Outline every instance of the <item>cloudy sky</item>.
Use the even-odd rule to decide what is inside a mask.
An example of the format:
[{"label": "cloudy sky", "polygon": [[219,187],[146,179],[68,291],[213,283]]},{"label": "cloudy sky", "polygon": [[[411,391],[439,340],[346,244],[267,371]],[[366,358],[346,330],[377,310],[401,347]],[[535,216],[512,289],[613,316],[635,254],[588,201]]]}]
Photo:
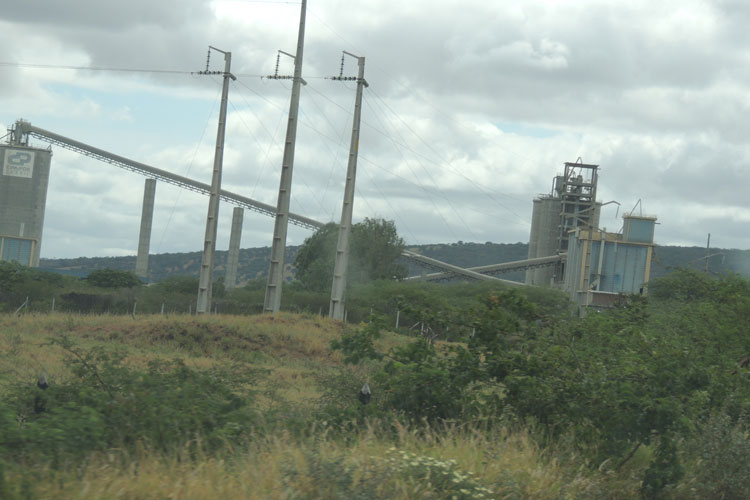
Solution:
[{"label": "cloudy sky", "polygon": [[[325,222],[339,219],[350,137],[355,85],[324,79],[338,74],[342,49],[366,57],[366,88],[363,106],[355,218],[380,217],[394,220],[407,243],[528,241],[532,198],[550,191],[552,178],[570,160],[601,165],[599,199],[621,203],[605,206],[600,225],[613,232],[621,227],[621,215],[641,202],[636,212],[658,216],[657,243],[704,246],[709,232],[714,247],[750,249],[750,30],[750,4],[740,0],[693,1],[495,0],[309,0],[303,70],[308,85],[302,90],[291,210]],[[0,11],[0,123],[5,129],[21,117],[37,126],[163,169],[210,184],[221,84],[220,77],[189,74],[204,69],[208,44],[232,52],[232,72],[239,77],[230,88],[223,187],[274,206],[276,202],[291,83],[260,78],[274,72],[277,50],[295,53],[300,4],[273,0],[132,0],[128,2],[26,0],[6,3]],[[42,257],[133,255],[136,249],[144,178],[55,146],[47,204]],[[208,198],[158,182],[151,251],[158,254],[202,249]],[[242,247],[270,246],[274,219],[246,210]],[[232,209],[222,204],[217,248],[227,248]],[[290,226],[288,244],[300,244],[310,232]],[[282,56],[279,72],[291,75],[294,61]],[[356,61],[347,58],[343,74],[356,75]],[[213,53],[211,70],[224,68],[219,54]],[[105,68],[154,71],[110,71]]]}]

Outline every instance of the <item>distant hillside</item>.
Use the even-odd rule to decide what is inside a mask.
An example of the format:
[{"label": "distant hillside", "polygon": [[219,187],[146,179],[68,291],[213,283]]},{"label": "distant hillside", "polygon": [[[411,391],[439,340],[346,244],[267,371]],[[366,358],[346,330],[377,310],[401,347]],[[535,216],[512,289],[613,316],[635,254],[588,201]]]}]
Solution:
[{"label": "distant hillside", "polygon": [[[40,268],[74,276],[85,277],[93,270],[105,268],[120,270],[135,270],[135,255],[125,257],[85,257],[66,259],[41,259]],[[178,275],[199,276],[201,261],[201,251],[196,252],[155,254],[149,256],[149,281],[156,282],[160,281],[171,275]],[[238,275],[239,282],[245,282],[252,279],[265,276],[269,267],[270,247],[241,249],[239,254]],[[285,259],[285,272],[288,279],[292,278],[294,274],[293,264],[296,258],[299,246],[291,246],[286,248]],[[216,251],[214,272],[217,277],[225,275],[226,269],[227,251]]]},{"label": "distant hillside", "polygon": [[[462,267],[471,267],[526,259],[529,246],[525,243],[503,244],[499,243],[459,243],[408,246],[409,250]],[[41,259],[40,268],[71,275],[85,277],[93,270],[107,268],[132,271],[135,267],[135,256],[122,257],[103,257],[64,259]],[[686,267],[704,270],[706,249],[699,247],[657,246],[655,250],[651,276],[656,277],[666,274],[671,268]],[[201,252],[173,253],[151,255],[149,259],[149,281],[160,281],[171,275],[199,275]],[[750,250],[724,249],[712,249],[709,270],[713,273],[736,272],[750,277]],[[238,276],[240,283],[256,278],[265,276],[269,266],[270,247],[240,249]],[[285,264],[287,280],[294,276],[294,263],[299,247],[291,246],[286,249]],[[218,251],[216,256],[215,273],[217,277],[225,274],[227,251]],[[524,272],[504,273],[503,278],[523,282]],[[421,274],[420,266],[409,263],[410,275]]]}]

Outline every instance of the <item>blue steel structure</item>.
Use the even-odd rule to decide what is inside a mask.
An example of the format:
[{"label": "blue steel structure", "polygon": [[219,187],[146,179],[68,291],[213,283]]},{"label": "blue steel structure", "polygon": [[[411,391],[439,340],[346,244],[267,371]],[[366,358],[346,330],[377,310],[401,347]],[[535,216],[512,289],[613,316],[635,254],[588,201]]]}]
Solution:
[{"label": "blue steel structure", "polygon": [[579,307],[607,307],[612,305],[621,294],[646,294],[644,286],[649,281],[654,242],[654,229],[657,217],[631,215],[624,216],[623,234],[577,228],[569,232],[569,245],[564,288]]}]

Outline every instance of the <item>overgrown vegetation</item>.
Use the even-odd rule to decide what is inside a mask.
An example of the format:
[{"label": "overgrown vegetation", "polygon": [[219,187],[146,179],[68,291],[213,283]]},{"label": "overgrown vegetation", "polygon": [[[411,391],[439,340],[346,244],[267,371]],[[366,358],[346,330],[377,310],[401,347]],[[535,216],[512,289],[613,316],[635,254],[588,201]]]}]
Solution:
[{"label": "overgrown vegetation", "polygon": [[[348,327],[319,317],[311,301],[302,315],[193,317],[180,315],[139,317],[9,314],[0,317],[0,497],[107,498],[120,491],[137,498],[220,496],[230,498],[551,498],[741,499],[750,491],[750,335],[746,330],[750,313],[750,281],[736,275],[716,277],[684,270],[650,283],[648,297],[623,297],[617,308],[574,318],[565,297],[552,291],[501,288],[494,284],[450,285],[374,282],[353,287],[349,313],[365,321]],[[148,294],[191,294],[192,281],[177,279],[139,290],[138,309],[149,302]],[[34,283],[33,271],[2,274],[8,283]],[[365,381],[372,389],[372,401],[363,406],[356,395]],[[34,383],[42,369],[48,373],[50,388],[40,389]],[[292,286],[290,295],[312,301],[313,292]],[[256,293],[251,287],[225,295]]]}]

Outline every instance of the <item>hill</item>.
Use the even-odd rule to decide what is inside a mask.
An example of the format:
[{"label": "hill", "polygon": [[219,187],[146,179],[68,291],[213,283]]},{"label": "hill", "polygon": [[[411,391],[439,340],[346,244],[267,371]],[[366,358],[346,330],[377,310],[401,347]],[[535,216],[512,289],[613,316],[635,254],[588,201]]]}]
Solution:
[{"label": "hill", "polygon": [[[526,259],[529,246],[525,243],[472,243],[458,242],[408,246],[408,249],[445,262],[463,267],[472,267]],[[84,278],[93,270],[107,268],[119,270],[133,270],[135,266],[135,256],[120,257],[85,257],[66,259],[41,259],[39,268]],[[656,246],[651,274],[653,279],[662,276],[675,268],[704,269],[706,249],[700,247]],[[149,281],[156,282],[175,275],[198,276],[201,259],[201,252],[169,253],[151,255],[149,259]],[[750,250],[726,249],[711,249],[709,271],[714,274],[733,272],[750,277]],[[269,266],[270,247],[240,249],[238,279],[240,283],[266,276]],[[287,278],[291,279],[294,274],[294,263],[299,246],[288,246],[285,257]],[[217,251],[215,269],[216,277],[225,275],[227,251]],[[504,273],[503,278],[523,282],[524,272]],[[420,266],[409,263],[410,275],[418,275],[421,271]]]}]

